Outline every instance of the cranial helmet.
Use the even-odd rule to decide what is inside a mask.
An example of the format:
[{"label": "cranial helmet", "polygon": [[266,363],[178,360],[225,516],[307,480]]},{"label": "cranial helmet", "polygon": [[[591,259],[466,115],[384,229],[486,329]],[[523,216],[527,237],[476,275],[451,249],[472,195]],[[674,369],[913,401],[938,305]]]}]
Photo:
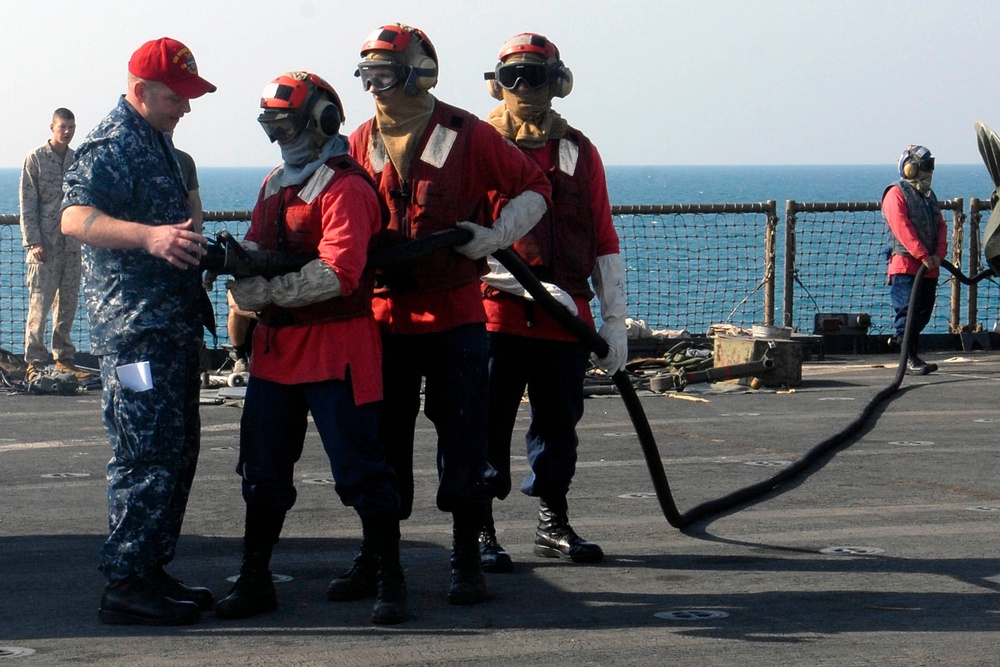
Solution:
[{"label": "cranial helmet", "polygon": [[[521,33],[507,40],[501,48],[494,71],[485,73],[483,77],[487,80],[489,93],[496,99],[503,99],[502,89],[513,90],[522,82],[529,88],[536,88],[547,84],[552,97],[565,97],[571,92],[573,84],[572,72],[561,62],[558,47],[544,36],[534,33]],[[520,54],[527,56],[515,59],[511,57]]]},{"label": "cranial helmet", "polygon": [[264,110],[257,119],[273,142],[286,143],[295,139],[306,129],[314,129],[327,138],[337,134],[345,116],[342,103],[334,88],[318,75],[303,71],[291,71],[279,76],[267,84],[261,96],[260,107]]},{"label": "cranial helmet", "polygon": [[934,170],[934,159],[929,149],[920,145],[910,145],[901,155],[898,162],[898,171],[900,176],[905,179],[911,179],[916,178],[919,172],[929,172]]},{"label": "cranial helmet", "polygon": [[[388,55],[389,59],[406,67],[405,79],[403,86],[404,91],[412,95],[429,90],[435,86],[438,80],[438,58],[434,46],[421,30],[399,23],[382,26],[374,31],[362,44],[360,54],[366,60]],[[354,75],[362,76],[362,68],[367,62],[363,61]],[[362,77],[366,90],[369,83]]]}]

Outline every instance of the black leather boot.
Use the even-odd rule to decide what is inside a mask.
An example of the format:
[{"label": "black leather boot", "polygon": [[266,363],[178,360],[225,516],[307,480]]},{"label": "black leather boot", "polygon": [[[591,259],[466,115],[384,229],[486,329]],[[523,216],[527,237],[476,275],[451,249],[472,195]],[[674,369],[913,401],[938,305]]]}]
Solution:
[{"label": "black leather boot", "polygon": [[451,559],[451,583],[448,595],[448,602],[457,605],[473,605],[485,601],[487,597],[487,586],[482,570],[478,538],[485,514],[485,507],[454,511],[453,548]]},{"label": "black leather boot", "polygon": [[245,554],[239,577],[228,596],[217,602],[215,612],[217,617],[223,619],[239,619],[277,610],[277,599],[271,571],[268,569],[270,553],[250,552]]},{"label": "black leather boot", "polygon": [[539,508],[539,519],[533,551],[538,556],[570,560],[575,563],[591,563],[600,562],[603,558],[603,552],[599,545],[587,541],[578,536],[569,524],[567,512],[568,505],[565,497],[550,499],[540,499]]},{"label": "black leather boot", "polygon": [[214,596],[209,589],[202,587],[187,586],[164,571],[162,567],[158,567],[149,578],[156,586],[158,591],[164,596],[177,601],[193,602],[203,611],[211,610],[214,606],[215,602]]},{"label": "black leather boot", "polygon": [[330,582],[327,589],[327,598],[332,601],[350,601],[362,599],[375,595],[377,588],[377,574],[378,564],[375,555],[367,541],[363,541],[351,567]]},{"label": "black leather boot", "polygon": [[239,619],[273,611],[277,608],[277,598],[269,565],[273,548],[278,541],[286,512],[257,504],[247,503],[243,561],[239,578],[228,595],[216,604],[216,617],[224,619]]},{"label": "black leather boot", "polygon": [[404,574],[397,551],[396,555],[386,554],[378,556],[379,565],[377,572],[376,597],[371,616],[372,624],[395,624],[404,622],[407,617],[407,594]]},{"label": "black leather boot", "polygon": [[121,625],[169,626],[192,624],[200,618],[200,611],[196,603],[168,598],[159,591],[155,583],[136,575],[132,575],[121,580],[112,581],[106,586],[99,608],[99,618],[104,624]]},{"label": "black leather boot", "polygon": [[924,362],[916,353],[912,353],[907,357],[906,368],[906,373],[912,375],[918,375],[920,376],[929,374],[938,370],[938,366],[936,364]]},{"label": "black leather boot", "polygon": [[362,519],[365,543],[374,555],[376,563],[375,586],[376,599],[372,610],[371,621],[375,624],[396,624],[405,621],[407,617],[407,596],[404,573],[400,561],[399,545],[400,541],[399,518],[395,512]]},{"label": "black leather boot", "polygon": [[490,509],[478,537],[482,571],[489,573],[507,573],[513,569],[512,559],[498,541],[491,509]]}]

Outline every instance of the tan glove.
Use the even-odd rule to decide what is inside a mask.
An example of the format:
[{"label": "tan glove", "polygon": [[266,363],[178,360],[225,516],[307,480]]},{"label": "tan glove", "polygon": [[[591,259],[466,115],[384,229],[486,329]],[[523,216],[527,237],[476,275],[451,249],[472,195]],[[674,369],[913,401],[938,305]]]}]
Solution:
[{"label": "tan glove", "polygon": [[258,312],[271,303],[270,290],[268,280],[260,276],[253,276],[248,278],[235,279],[231,278],[227,280],[226,286],[233,301],[240,310],[252,312]]},{"label": "tan glove", "polygon": [[268,305],[273,305],[290,308],[304,306],[341,295],[341,284],[333,269],[321,260],[317,259],[311,261],[298,271],[282,275],[269,280],[259,276],[227,281],[227,286],[237,307],[242,310],[258,312]]}]

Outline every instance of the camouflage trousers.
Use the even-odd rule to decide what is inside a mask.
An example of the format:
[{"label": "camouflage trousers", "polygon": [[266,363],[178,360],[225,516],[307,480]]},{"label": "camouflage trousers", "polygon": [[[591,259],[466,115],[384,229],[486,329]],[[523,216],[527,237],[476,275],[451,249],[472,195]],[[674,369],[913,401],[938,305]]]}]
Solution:
[{"label": "camouflage trousers", "polygon": [[79,298],[81,278],[81,254],[77,252],[50,253],[50,257],[43,263],[29,262],[26,282],[29,294],[28,312],[25,333],[25,362],[44,364],[49,356],[45,338],[48,317],[51,310],[53,315],[52,336],[52,353],[55,360],[72,361],[76,350],[71,338],[71,331],[76,314]]},{"label": "camouflage trousers", "polygon": [[[109,515],[109,536],[101,550],[100,569],[110,581],[120,579],[132,574],[143,576],[173,560],[196,468],[200,445],[199,393],[200,389],[198,349],[180,350],[173,341],[154,340],[138,349],[106,355],[101,360],[104,422],[113,452],[107,468]],[[153,389],[137,392],[121,385],[116,372],[118,366],[141,361],[150,361]]]}]

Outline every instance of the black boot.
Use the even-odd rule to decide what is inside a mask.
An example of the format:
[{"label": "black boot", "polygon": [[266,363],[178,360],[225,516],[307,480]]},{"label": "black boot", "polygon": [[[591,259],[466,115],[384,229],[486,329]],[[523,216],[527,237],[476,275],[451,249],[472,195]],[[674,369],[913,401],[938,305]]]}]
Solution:
[{"label": "black boot", "polygon": [[150,577],[150,581],[154,584],[159,592],[166,597],[178,601],[194,602],[202,611],[212,610],[216,601],[211,591],[207,588],[188,586],[164,571],[162,567],[157,567]]},{"label": "black boot", "polygon": [[938,365],[931,363],[926,363],[915,354],[917,353],[912,353],[908,355],[906,366],[906,373],[912,375],[926,375],[938,370]]},{"label": "black boot", "polygon": [[378,564],[374,553],[366,541],[363,541],[350,569],[339,575],[330,582],[327,589],[327,598],[332,601],[350,601],[362,599],[375,595],[377,588],[377,574]]},{"label": "black boot", "polygon": [[273,611],[277,608],[277,598],[269,565],[273,548],[278,541],[286,512],[255,504],[247,503],[243,561],[239,578],[227,596],[216,604],[216,617],[226,619],[238,619]]},{"label": "black boot", "polygon": [[497,539],[491,507],[478,537],[482,571],[490,573],[507,573],[513,569],[512,559],[500,544]]},{"label": "black boot", "polygon": [[403,570],[400,561],[399,549],[400,535],[398,516],[394,513],[381,515],[362,519],[365,543],[375,555],[376,567],[376,597],[371,616],[372,624],[396,624],[405,621],[407,616],[407,595]]},{"label": "black boot", "polygon": [[454,511],[453,546],[451,561],[451,583],[448,595],[449,603],[457,605],[473,605],[485,601],[487,597],[487,586],[482,570],[480,552],[478,542],[478,535],[483,524],[485,508],[477,508]]},{"label": "black boot", "polygon": [[539,508],[539,519],[534,546],[534,553],[539,556],[566,559],[576,563],[591,563],[600,562],[603,558],[603,552],[599,545],[587,541],[578,536],[568,522],[566,497],[551,499],[540,499]]},{"label": "black boot", "polygon": [[377,573],[376,597],[371,616],[372,624],[395,624],[404,622],[407,617],[407,594],[404,573],[397,554],[395,558],[383,555],[379,557],[379,565]]},{"label": "black boot", "polygon": [[215,612],[217,617],[223,619],[239,619],[277,610],[277,599],[271,571],[268,569],[270,553],[246,552],[239,577],[228,596],[217,602]]},{"label": "black boot", "polygon": [[160,592],[154,582],[134,574],[124,579],[111,582],[106,586],[99,608],[99,618],[104,624],[121,625],[168,626],[192,624],[200,618],[200,611],[196,603],[168,598]]},{"label": "black boot", "polygon": [[912,375],[923,376],[938,370],[938,365],[924,362],[918,355],[919,349],[919,336],[914,336],[913,340],[909,346],[907,352],[906,373]]}]

